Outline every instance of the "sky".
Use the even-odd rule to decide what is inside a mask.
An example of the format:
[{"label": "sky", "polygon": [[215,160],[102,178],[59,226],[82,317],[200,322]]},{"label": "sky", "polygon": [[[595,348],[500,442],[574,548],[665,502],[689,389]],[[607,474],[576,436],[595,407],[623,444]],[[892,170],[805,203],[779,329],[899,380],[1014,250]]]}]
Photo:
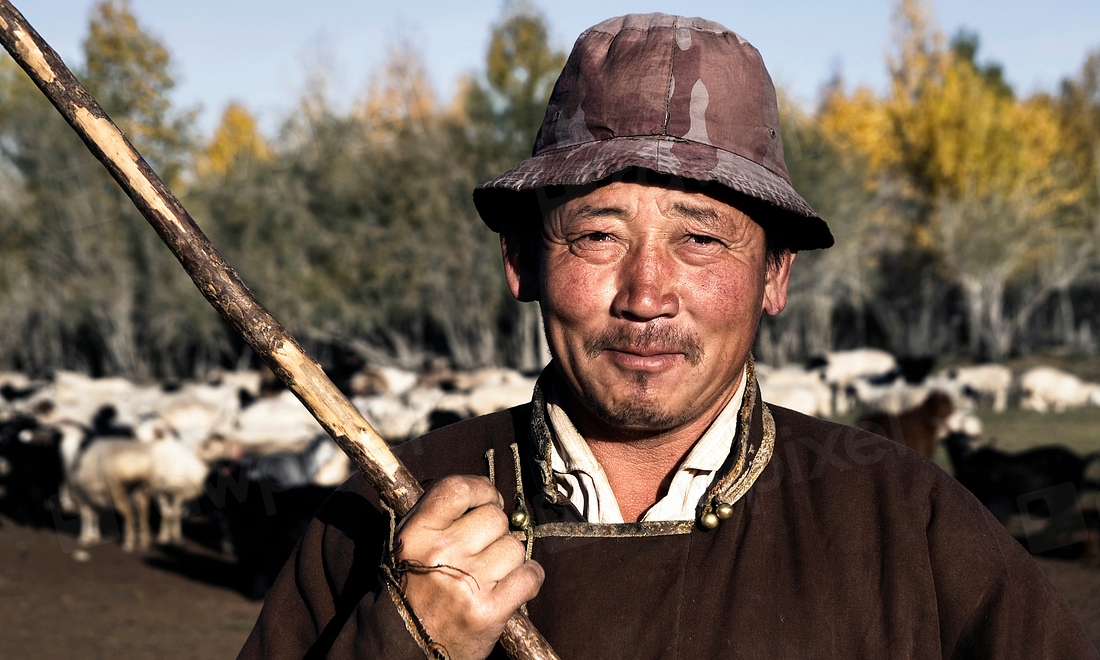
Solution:
[{"label": "sky", "polygon": [[[501,17],[504,0],[408,0],[404,2],[365,0],[313,0],[293,3],[286,0],[130,0],[140,24],[166,44],[173,58],[178,85],[173,100],[182,108],[200,108],[199,128],[209,135],[229,101],[242,102],[259,117],[265,130],[272,131],[293,108],[311,71],[321,64],[330,70],[330,99],[337,108],[346,108],[366,90],[372,72],[378,70],[393,47],[407,41],[422,53],[433,87],[444,103],[453,96],[459,76],[481,71],[492,24]],[[774,80],[804,106],[812,106],[822,85],[838,72],[849,85],[865,84],[882,90],[886,80],[885,55],[889,49],[894,0],[662,0],[554,0],[529,0],[546,18],[554,46],[567,51],[580,31],[606,18],[626,13],[655,11],[708,18],[739,32],[760,50]],[[962,27],[980,34],[979,61],[999,61],[1018,94],[1055,90],[1062,79],[1076,74],[1088,53],[1100,47],[1100,0],[957,0],[932,4],[937,24],[950,37]],[[69,65],[78,66],[93,0],[12,0],[29,21]]]}]

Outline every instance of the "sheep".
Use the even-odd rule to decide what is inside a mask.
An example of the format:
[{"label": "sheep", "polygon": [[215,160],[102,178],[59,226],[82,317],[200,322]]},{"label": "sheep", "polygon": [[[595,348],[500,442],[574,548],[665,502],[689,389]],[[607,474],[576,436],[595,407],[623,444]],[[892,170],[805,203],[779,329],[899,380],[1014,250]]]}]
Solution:
[{"label": "sheep", "polygon": [[320,425],[290,390],[283,390],[276,395],[262,398],[240,411],[232,424],[219,424],[219,435],[247,444],[252,443],[282,442],[289,444],[300,442],[307,442],[318,434],[324,432]]},{"label": "sheep", "polygon": [[351,401],[384,439],[391,443],[399,443],[426,432],[428,425],[428,419],[431,412],[446,394],[437,387],[417,387],[402,396],[384,394],[356,397]]},{"label": "sheep", "polygon": [[990,400],[994,412],[1004,412],[1007,408],[1009,391],[1012,385],[1013,377],[1011,370],[1007,367],[997,364],[986,364],[972,366],[958,367],[946,370],[941,376],[947,381],[955,383],[972,391],[979,397]]},{"label": "sheep", "polygon": [[227,387],[232,391],[245,391],[251,398],[259,398],[262,380],[262,374],[258,371],[232,371],[216,368],[209,374],[207,381],[210,385]]},{"label": "sheep", "polygon": [[94,379],[76,372],[57,371],[52,382],[20,402],[20,411],[33,414],[44,424],[56,424],[64,422],[74,422],[86,428],[92,428],[95,416],[106,406],[111,406],[116,410],[115,420],[121,425],[134,426],[140,418],[152,412],[156,402],[162,394],[160,388],[155,386],[140,386],[122,378],[108,378]]},{"label": "sheep", "polygon": [[928,458],[932,458],[936,442],[949,434],[948,421],[954,411],[954,407],[950,397],[946,394],[937,390],[931,392],[919,406],[900,413],[876,412],[864,415],[856,421],[855,426],[868,430],[905,445]]},{"label": "sheep", "polygon": [[359,396],[378,395],[386,395],[401,396],[410,390],[418,384],[419,379],[416,373],[391,366],[372,365],[351,376],[349,383],[352,393]]},{"label": "sheep", "polygon": [[211,435],[231,432],[241,411],[241,392],[251,392],[236,384],[225,383],[220,385],[195,384],[187,385],[174,392],[164,394],[155,404],[155,413],[176,435],[187,448],[196,449]]},{"label": "sheep", "polygon": [[757,376],[762,398],[767,402],[809,415],[827,417],[832,414],[832,391],[822,380],[818,372],[788,366],[777,369],[756,369]]},{"label": "sheep", "polygon": [[810,367],[818,369],[824,382],[832,388],[835,401],[834,408],[836,414],[846,414],[850,409],[851,403],[847,395],[847,388],[856,378],[882,376],[898,371],[897,361],[892,354],[876,349],[854,349],[856,350],[830,352],[821,358],[811,361]]},{"label": "sheep", "polygon": [[1021,376],[1020,381],[1021,399],[1020,408],[1044,413],[1049,411],[1062,412],[1067,409],[1081,407],[1089,404],[1100,405],[1100,386],[1085,382],[1070,373],[1047,366],[1041,366],[1030,369]]},{"label": "sheep", "polygon": [[[1061,446],[1043,446],[1012,455],[990,447],[976,447],[972,436],[962,433],[951,433],[944,440],[955,478],[981,501],[1000,522],[1007,527],[1014,515],[1022,513],[1019,509],[1021,496],[1070,483],[1080,494],[1084,488],[1095,487],[1086,477],[1088,465],[1100,459],[1100,453],[1081,456]],[[1058,539],[1071,542],[1081,539]],[[1043,530],[1057,533],[1061,530]]]},{"label": "sheep", "polygon": [[531,400],[535,382],[533,378],[525,378],[516,373],[513,377],[504,379],[497,383],[489,383],[480,385],[472,389],[468,396],[468,405],[472,415],[481,415],[523,404]]},{"label": "sheep", "polygon": [[122,549],[128,553],[136,548],[143,550],[149,547],[148,510],[149,502],[148,481],[152,468],[152,458],[146,447],[129,439],[102,438],[95,441],[79,454],[74,465],[70,466],[66,480],[81,517],[81,531],[77,544],[83,549],[97,544],[101,541],[97,509],[113,509],[120,515],[123,525]]},{"label": "sheep", "polygon": [[925,385],[912,385],[898,377],[888,384],[877,384],[866,378],[859,378],[852,381],[846,389],[847,395],[858,403],[865,413],[876,412],[897,415],[920,406],[928,397],[933,390]]},{"label": "sheep", "polygon": [[70,422],[59,425],[62,436],[61,447],[68,494],[80,512],[81,528],[78,544],[81,549],[100,543],[100,536],[97,509],[113,509],[120,515],[123,525],[122,550],[129,552],[135,549],[146,550],[150,544],[148,507],[151,496],[156,499],[162,519],[157,542],[163,544],[178,544],[182,542],[181,518],[183,503],[201,494],[207,471],[206,465],[192,452],[180,443],[160,419],[148,419],[139,424],[135,438],[96,438],[86,444],[84,429]]}]

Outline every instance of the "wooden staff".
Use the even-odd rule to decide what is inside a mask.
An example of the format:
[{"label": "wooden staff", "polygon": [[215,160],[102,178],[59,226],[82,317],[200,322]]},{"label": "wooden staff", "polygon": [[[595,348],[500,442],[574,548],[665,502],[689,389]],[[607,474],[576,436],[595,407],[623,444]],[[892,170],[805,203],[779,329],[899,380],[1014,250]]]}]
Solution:
[{"label": "wooden staff", "polygon": [[[420,485],[360,413],[272,315],[262,307],[231,266],[227,264],[185,209],[53,50],[8,0],[0,0],[0,41],[110,173],[165,242],[211,305],[234,327],[307,408],[398,515],[405,515],[424,492]],[[508,621],[500,642],[513,659],[550,660],[558,657],[527,617],[517,611]]]}]

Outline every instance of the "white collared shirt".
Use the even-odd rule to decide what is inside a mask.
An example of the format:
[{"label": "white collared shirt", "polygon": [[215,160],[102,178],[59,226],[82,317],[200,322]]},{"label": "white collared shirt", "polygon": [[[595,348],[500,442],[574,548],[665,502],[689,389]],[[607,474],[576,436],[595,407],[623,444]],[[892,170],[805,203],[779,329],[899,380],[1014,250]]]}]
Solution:
[{"label": "white collared shirt", "polygon": [[[552,437],[551,464],[558,490],[571,501],[588,523],[624,523],[623,518],[606,474],[586,442],[562,408],[549,399],[547,403],[548,420]],[[698,506],[718,471],[727,459],[736,436],[740,410],[746,386],[747,370],[743,370],[739,387],[732,398],[688,453],[676,471],[667,494],[645,512],[641,521],[669,521],[694,520]]]}]

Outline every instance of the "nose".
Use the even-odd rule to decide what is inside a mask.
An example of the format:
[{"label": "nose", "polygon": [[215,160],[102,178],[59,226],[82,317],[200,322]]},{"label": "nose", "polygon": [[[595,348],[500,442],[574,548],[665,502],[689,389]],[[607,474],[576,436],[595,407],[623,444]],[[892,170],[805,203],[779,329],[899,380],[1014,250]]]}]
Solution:
[{"label": "nose", "polygon": [[621,262],[618,277],[618,290],[612,304],[612,315],[626,320],[644,322],[663,317],[673,318],[679,311],[680,300],[676,288],[674,263],[667,247],[662,247],[653,239],[631,248]]}]

